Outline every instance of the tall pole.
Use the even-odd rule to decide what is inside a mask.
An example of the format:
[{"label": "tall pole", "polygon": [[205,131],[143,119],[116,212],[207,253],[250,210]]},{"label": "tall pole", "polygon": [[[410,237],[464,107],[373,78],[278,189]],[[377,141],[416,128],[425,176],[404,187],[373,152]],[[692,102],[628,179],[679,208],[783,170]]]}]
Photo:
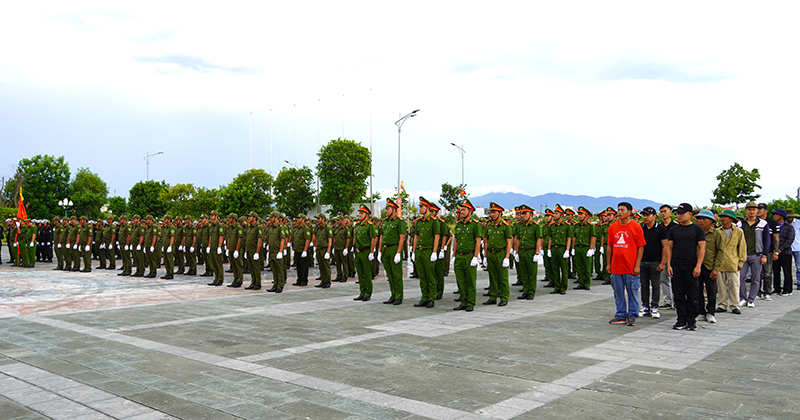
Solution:
[{"label": "tall pole", "polygon": [[463,147],[464,146],[459,146],[454,143],[451,143],[452,146],[456,147],[461,154],[462,162],[462,175],[461,184],[464,185],[464,155],[466,152]]},{"label": "tall pole", "polygon": [[252,169],[252,112],[250,112],[250,160],[249,164],[251,171]]},{"label": "tall pole", "polygon": [[398,169],[397,190],[397,194],[399,197],[400,191],[400,144],[401,128],[404,123],[407,119],[415,116],[419,109],[417,109],[406,115],[399,118],[395,123],[398,128]]},{"label": "tall pole", "polygon": [[293,104],[294,113],[293,132],[293,163],[296,162],[296,156],[295,152],[296,148],[296,104]]},{"label": "tall pole", "polygon": [[270,175],[274,174],[273,173],[273,168],[272,163],[273,159],[272,152],[272,109],[270,109]]},{"label": "tall pole", "polygon": [[370,211],[374,214],[373,186],[373,161],[372,138],[372,88],[370,88],[370,97],[369,106],[370,106],[369,113],[369,122],[370,154]]},{"label": "tall pole", "polygon": [[149,162],[151,158],[158,155],[163,154],[163,152],[159,152],[151,154],[149,152],[145,152],[147,153],[145,157],[144,156],[144,160],[146,160],[147,172],[147,179],[145,180],[149,181]]},{"label": "tall pole", "polygon": [[[319,160],[320,142],[320,103],[321,101],[318,97],[317,133],[317,146],[318,158]],[[320,213],[321,211],[319,199],[320,191],[320,183],[319,176],[318,172],[316,178],[317,182],[316,196],[317,200],[317,213]]]},{"label": "tall pole", "polygon": [[343,140],[345,138],[344,131],[345,110],[345,94],[343,94],[342,97],[343,97],[342,104],[342,136]]}]

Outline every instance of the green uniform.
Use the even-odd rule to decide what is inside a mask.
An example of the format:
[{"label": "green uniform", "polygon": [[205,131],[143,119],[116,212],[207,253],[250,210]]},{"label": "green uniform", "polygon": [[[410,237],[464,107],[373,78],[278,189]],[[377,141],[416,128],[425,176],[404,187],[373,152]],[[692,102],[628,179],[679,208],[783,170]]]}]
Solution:
[{"label": "green uniform", "polygon": [[169,223],[165,223],[161,230],[161,243],[156,245],[164,250],[162,252],[166,273],[164,277],[168,279],[173,277],[174,273],[174,248],[177,248],[175,237],[175,228],[170,221]]},{"label": "green uniform", "polygon": [[450,261],[447,257],[446,249],[444,245],[451,234],[448,226],[443,218],[439,217],[439,233],[440,237],[439,246],[439,252],[435,263],[434,272],[436,279],[436,283],[437,293],[436,298],[437,300],[442,298],[444,291],[445,261]]},{"label": "green uniform", "polygon": [[133,240],[129,243],[131,228],[127,223],[124,225],[120,226],[118,236],[122,267],[122,275],[131,275],[132,273],[131,257]]},{"label": "green uniform", "polygon": [[131,230],[131,245],[133,248],[133,253],[136,266],[136,270],[133,276],[138,277],[144,276],[147,260],[145,251],[146,245],[144,242],[144,236],[146,227],[140,222]]},{"label": "green uniform", "polygon": [[35,255],[36,243],[32,243],[34,239],[34,235],[38,232],[36,226],[20,226],[20,234],[18,240],[19,246],[21,250],[21,265],[29,267],[33,267],[35,263]]},{"label": "green uniform", "polygon": [[214,278],[213,285],[222,285],[224,281],[224,271],[222,259],[223,245],[221,237],[224,238],[225,228],[220,222],[215,222],[209,221],[208,226],[208,233],[209,237],[208,244],[208,256],[205,264],[210,264],[213,271]]},{"label": "green uniform", "polygon": [[213,263],[210,262],[210,255],[208,241],[210,236],[209,231],[208,220],[203,225],[198,227],[197,232],[199,256],[198,261],[202,260],[204,267],[204,272],[202,276],[213,276]]},{"label": "green uniform", "polygon": [[228,226],[226,238],[228,249],[228,259],[230,263],[230,267],[233,273],[233,279],[230,286],[241,286],[243,283],[243,257],[245,246],[245,230],[240,224],[234,224],[236,225]]},{"label": "green uniform", "polygon": [[[298,226],[294,228],[292,235],[292,243],[294,254],[294,259],[296,267],[297,279],[295,285],[302,286],[306,286],[308,283],[308,274],[310,262],[310,255],[309,250],[312,237],[312,231],[303,221]],[[305,257],[302,256],[303,252],[307,253]]]},{"label": "green uniform", "polygon": [[345,226],[337,226],[334,230],[333,234],[334,236],[334,261],[336,265],[337,275],[334,281],[342,282],[346,282],[349,274],[348,269],[348,265],[344,251],[345,249],[349,248],[348,241],[350,238],[349,229]]},{"label": "green uniform", "polygon": [[149,224],[151,225],[143,227],[144,240],[142,248],[145,254],[148,270],[146,277],[156,277],[157,257],[155,250],[159,245],[157,241],[159,229],[160,228],[153,223]]},{"label": "green uniform", "polygon": [[[104,246],[103,253],[108,261],[105,265],[106,267],[108,269],[116,269],[116,256],[114,250],[115,243],[114,242],[114,238],[116,229],[113,223],[109,223],[103,230],[102,237]],[[101,265],[104,265],[103,259],[101,256]]]},{"label": "green uniform", "polygon": [[284,266],[282,258],[277,258],[278,253],[280,252],[281,242],[286,236],[285,232],[280,224],[276,224],[270,228],[268,240],[269,254],[269,264],[272,270],[273,276],[273,284],[275,289],[283,289],[286,279]]},{"label": "green uniform", "polygon": [[456,223],[455,230],[455,240],[456,242],[454,268],[461,304],[468,307],[474,307],[476,303],[476,292],[477,260],[475,266],[470,265],[475,254],[476,243],[482,240],[482,228],[480,222],[471,218],[467,218]]},{"label": "green uniform", "polygon": [[592,257],[586,256],[590,248],[591,240],[597,237],[595,226],[587,222],[573,225],[574,241],[574,245],[575,254],[573,258],[575,265],[575,271],[577,275],[579,287],[591,287]]},{"label": "green uniform", "polygon": [[384,219],[381,230],[382,238],[382,247],[381,251],[382,259],[382,263],[387,276],[390,288],[390,300],[403,300],[403,281],[402,260],[398,263],[393,262],[398,252],[398,248],[402,246],[400,242],[400,236],[406,234],[407,229],[405,221],[401,218],[394,215],[393,217]]},{"label": "green uniform", "polygon": [[355,259],[354,236],[355,224],[352,224],[345,227],[347,228],[351,239],[351,243],[349,252],[346,258],[347,262],[347,269],[348,277],[356,277]]},{"label": "green uniform", "polygon": [[508,267],[503,267],[503,260],[507,258],[510,252],[508,248],[508,242],[512,237],[511,225],[499,218],[497,222],[488,222],[483,232],[486,242],[486,257],[490,283],[489,286],[489,300],[493,301],[497,299],[504,302],[508,302],[510,293],[508,277]]},{"label": "green uniform", "polygon": [[535,222],[531,220],[527,224],[521,222],[515,225],[516,229],[516,237],[519,242],[517,253],[519,260],[517,264],[517,272],[519,280],[523,286],[523,295],[535,295],[537,288],[538,263],[533,261],[536,254],[537,243],[542,237],[542,228]]},{"label": "green uniform", "polygon": [[314,233],[314,241],[316,249],[316,257],[320,272],[321,285],[326,286],[330,286],[331,282],[331,275],[330,252],[333,251],[333,246],[329,248],[328,244],[329,240],[333,238],[333,229],[327,224],[323,226],[316,226]]},{"label": "green uniform", "polygon": [[373,291],[372,272],[369,257],[373,251],[372,240],[377,237],[377,230],[375,225],[371,220],[367,219],[354,225],[353,234],[354,232],[354,244],[355,254],[354,258],[356,271],[358,276],[360,295],[366,298],[371,297]]},{"label": "green uniform", "polygon": [[199,243],[198,230],[196,226],[191,224],[183,227],[184,249],[184,255],[187,275],[196,275],[197,269],[196,252],[198,251]]},{"label": "green uniform", "polygon": [[550,279],[554,285],[555,291],[560,292],[565,292],[568,284],[569,255],[564,256],[567,246],[568,239],[574,237],[572,226],[567,224],[562,219],[561,223],[554,223],[547,227],[549,234],[550,245],[548,249],[551,254],[551,275]]},{"label": "green uniform", "polygon": [[57,265],[54,270],[62,270],[64,266],[64,259],[62,251],[63,250],[62,239],[64,228],[59,222],[54,228],[53,235],[53,244],[56,256],[57,261]]},{"label": "green uniform", "polygon": [[174,234],[174,239],[172,248],[175,268],[175,274],[184,274],[185,265],[184,258],[185,251],[181,251],[182,247],[181,245],[183,240],[184,230],[183,226],[179,224],[177,225],[173,224]]},{"label": "green uniform", "polygon": [[80,230],[80,226],[76,223],[76,224],[70,226],[69,230],[68,239],[69,249],[71,257],[72,263],[72,271],[80,271],[81,254],[77,246],[77,237]]},{"label": "green uniform", "polygon": [[79,237],[78,242],[80,254],[83,259],[84,267],[83,272],[91,272],[91,249],[87,251],[86,248],[91,246],[92,240],[92,228],[89,224],[85,224],[80,228],[79,233]]},{"label": "green uniform", "polygon": [[243,238],[245,248],[247,255],[247,261],[250,269],[251,279],[250,287],[261,287],[261,277],[260,260],[264,257],[259,246],[259,241],[263,234],[263,230],[261,226],[257,221],[247,227],[245,238]]},{"label": "green uniform", "polygon": [[[417,241],[414,258],[420,283],[421,295],[421,301],[426,302],[433,302],[437,294],[437,281],[435,275],[435,260],[431,262],[431,255],[439,251],[434,248],[436,238],[440,235],[441,231],[440,223],[438,219],[429,214],[424,217],[418,218],[415,224],[415,234]],[[435,247],[438,248],[438,242]]]},{"label": "green uniform", "polygon": [[606,270],[604,253],[605,249],[604,248],[607,241],[608,225],[604,223],[595,226],[597,238],[595,247],[596,251],[594,257],[594,269],[597,274],[595,279],[606,279]]}]

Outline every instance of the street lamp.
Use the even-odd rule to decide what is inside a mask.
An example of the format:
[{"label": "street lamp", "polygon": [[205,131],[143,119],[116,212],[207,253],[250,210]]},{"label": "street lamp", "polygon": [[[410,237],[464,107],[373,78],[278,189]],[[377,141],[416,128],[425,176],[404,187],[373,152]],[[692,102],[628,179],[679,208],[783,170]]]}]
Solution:
[{"label": "street lamp", "polygon": [[284,162],[291,165],[296,169],[297,169],[296,163],[295,165],[294,163],[287,161],[289,160],[284,160]]},{"label": "street lamp", "polygon": [[62,207],[64,209],[65,213],[65,218],[67,215],[67,210],[71,207],[73,206],[73,202],[70,200],[66,198],[63,199],[58,201],[58,205]]},{"label": "street lamp", "polygon": [[163,154],[163,152],[156,152],[158,153],[149,154],[149,153],[143,158],[146,160],[147,166],[147,181],[149,181],[149,162],[151,158],[158,155]]},{"label": "street lamp", "polygon": [[415,116],[419,109],[417,109],[408,114],[407,114],[396,121],[395,124],[398,128],[398,169],[397,190],[397,194],[399,197],[400,191],[400,142],[401,128],[404,123],[407,119]]},{"label": "street lamp", "polygon": [[461,154],[462,160],[462,180],[461,184],[464,185],[464,155],[466,152],[463,148],[463,146],[459,146],[454,143],[450,142],[452,146],[456,147]]}]

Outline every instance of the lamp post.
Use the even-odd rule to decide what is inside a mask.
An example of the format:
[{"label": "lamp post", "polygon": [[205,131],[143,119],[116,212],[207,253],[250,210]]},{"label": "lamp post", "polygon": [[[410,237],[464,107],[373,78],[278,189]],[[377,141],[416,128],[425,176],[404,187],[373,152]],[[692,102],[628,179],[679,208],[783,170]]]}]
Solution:
[{"label": "lamp post", "polygon": [[399,118],[395,123],[398,128],[398,170],[397,189],[397,193],[398,197],[400,193],[400,182],[401,184],[400,177],[400,144],[401,128],[404,123],[407,119],[415,116],[419,109],[417,109],[406,115]]},{"label": "lamp post", "polygon": [[463,146],[459,146],[454,143],[450,142],[452,146],[456,147],[461,154],[462,160],[462,175],[461,184],[464,185],[464,155],[466,152],[463,148]]},{"label": "lamp post", "polygon": [[64,209],[65,213],[65,217],[67,216],[67,212],[69,208],[73,206],[73,202],[70,200],[66,198],[63,199],[58,201],[58,205],[62,207]]},{"label": "lamp post", "polygon": [[296,163],[295,165],[294,163],[287,161],[289,160],[284,160],[284,162],[291,165],[296,169],[297,169]]},{"label": "lamp post", "polygon": [[252,169],[252,118],[253,114],[254,113],[250,112],[250,145],[249,143],[250,148],[249,152],[250,154],[249,165],[249,169],[253,170]]},{"label": "lamp post", "polygon": [[158,155],[163,154],[161,151],[156,153],[150,154],[149,153],[143,158],[146,160],[147,166],[147,179],[145,180],[149,181],[149,162],[151,158]]}]

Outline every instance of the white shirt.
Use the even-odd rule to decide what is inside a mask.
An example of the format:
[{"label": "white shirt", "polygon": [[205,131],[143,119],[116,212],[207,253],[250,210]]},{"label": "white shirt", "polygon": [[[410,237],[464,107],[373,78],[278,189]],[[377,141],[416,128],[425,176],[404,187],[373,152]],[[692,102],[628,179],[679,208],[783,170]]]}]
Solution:
[{"label": "white shirt", "polygon": [[796,218],[795,218],[791,224],[794,227],[795,231],[795,238],[791,248],[792,252],[800,252],[800,237],[797,236],[800,235],[800,219]]}]

